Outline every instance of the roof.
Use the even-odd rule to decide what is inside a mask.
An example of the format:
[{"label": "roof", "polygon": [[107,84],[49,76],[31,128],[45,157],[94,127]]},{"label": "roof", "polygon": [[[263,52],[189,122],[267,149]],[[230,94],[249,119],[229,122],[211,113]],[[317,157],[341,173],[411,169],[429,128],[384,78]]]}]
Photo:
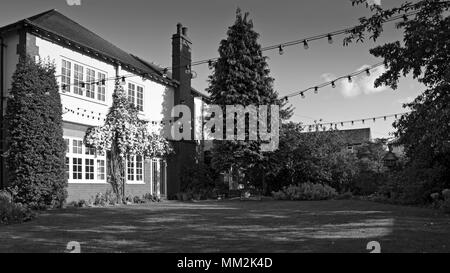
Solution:
[{"label": "roof", "polygon": [[371,135],[370,128],[363,128],[359,129],[337,130],[328,131],[306,132],[304,132],[309,134],[322,133],[328,133],[332,132],[338,134],[344,141],[347,145],[356,145],[361,144],[367,142],[371,140]]},{"label": "roof", "polygon": [[173,85],[177,85],[180,83],[170,77],[163,77],[162,68],[152,63],[150,63],[119,48],[113,44],[69,18],[54,9],[47,11],[22,20],[4,27],[0,28],[0,33],[18,27],[22,24],[29,24],[45,32],[58,36],[58,38],[48,35],[48,38],[58,40],[60,36],[64,41],[69,41],[89,51],[94,51],[99,54],[127,66],[132,70],[136,70],[142,72],[151,78],[154,78],[163,83]]},{"label": "roof", "polygon": [[370,128],[360,128],[362,129],[357,129],[339,130],[338,133],[342,136],[346,143],[350,145],[361,144],[367,142],[371,140],[371,135]]}]

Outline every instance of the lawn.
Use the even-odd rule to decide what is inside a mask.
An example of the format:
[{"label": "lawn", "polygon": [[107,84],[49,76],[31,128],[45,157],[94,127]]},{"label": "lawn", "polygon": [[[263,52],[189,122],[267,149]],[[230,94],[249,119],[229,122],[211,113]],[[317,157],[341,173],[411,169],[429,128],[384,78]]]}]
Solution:
[{"label": "lawn", "polygon": [[224,201],[180,202],[170,201],[140,205],[100,208],[72,208],[43,212],[33,221],[17,225],[0,226],[0,252],[64,252],[68,241],[78,241],[81,245],[81,252],[368,252],[365,245],[374,239],[380,243],[382,252],[450,252],[450,216],[434,210],[411,207],[396,206],[355,200],[334,200],[332,201]]}]

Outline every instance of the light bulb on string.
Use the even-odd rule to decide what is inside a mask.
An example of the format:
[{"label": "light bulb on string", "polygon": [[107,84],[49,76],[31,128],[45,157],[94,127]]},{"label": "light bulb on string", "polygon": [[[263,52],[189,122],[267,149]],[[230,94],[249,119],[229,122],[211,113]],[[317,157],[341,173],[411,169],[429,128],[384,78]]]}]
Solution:
[{"label": "light bulb on string", "polygon": [[279,54],[282,55],[284,54],[283,46],[281,45],[279,45]]},{"label": "light bulb on string", "polygon": [[371,75],[370,70],[371,69],[366,69],[366,75],[369,76]]},{"label": "light bulb on string", "polygon": [[387,118],[385,117],[387,116],[384,116],[384,120],[385,122]]},{"label": "light bulb on string", "polygon": [[333,88],[337,87],[336,86],[334,81],[331,82],[332,88]]},{"label": "light bulb on string", "polygon": [[348,82],[351,83],[352,83],[352,77],[350,76],[348,76]]},{"label": "light bulb on string", "polygon": [[208,68],[211,69],[213,68],[213,61],[212,60],[208,60]]},{"label": "light bulb on string", "polygon": [[126,81],[126,80],[125,76],[122,76],[121,79],[121,85],[125,85]]},{"label": "light bulb on string", "polygon": [[331,44],[333,43],[332,35],[330,34],[327,35],[328,41],[328,43]]},{"label": "light bulb on string", "polygon": [[305,98],[304,92],[301,92],[300,94],[302,98]]},{"label": "light bulb on string", "polygon": [[165,68],[164,67],[162,76],[165,78],[167,77],[168,69],[169,68]]},{"label": "light bulb on string", "polygon": [[306,50],[309,49],[308,41],[306,40],[304,40],[303,45],[304,45],[304,49]]},{"label": "light bulb on string", "polygon": [[192,66],[188,65],[187,64],[185,72],[186,74],[190,74],[191,72],[191,67]]},{"label": "light bulb on string", "polygon": [[375,123],[376,122],[376,118],[373,118],[373,122]]},{"label": "light bulb on string", "polygon": [[104,79],[102,79],[101,82],[102,85],[105,85],[106,84],[106,80]]},{"label": "light bulb on string", "polygon": [[314,93],[317,94],[318,94],[318,87],[316,87],[318,86],[314,87]]}]

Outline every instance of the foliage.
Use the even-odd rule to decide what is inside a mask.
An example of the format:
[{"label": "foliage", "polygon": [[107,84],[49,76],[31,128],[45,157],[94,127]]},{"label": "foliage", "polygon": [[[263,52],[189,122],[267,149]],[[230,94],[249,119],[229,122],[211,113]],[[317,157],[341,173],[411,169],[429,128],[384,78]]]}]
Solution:
[{"label": "foliage", "polygon": [[337,196],[337,193],[335,189],[327,185],[323,185],[318,183],[312,183],[308,182],[306,183],[302,183],[298,185],[291,185],[283,187],[283,189],[277,192],[272,192],[274,199],[281,200],[324,200],[333,198]]},{"label": "foliage", "polygon": [[20,203],[14,203],[12,200],[12,195],[5,191],[0,191],[0,224],[5,224],[18,223],[30,220],[34,217],[34,213],[28,208]]},{"label": "foliage", "polygon": [[197,200],[206,199],[212,196],[213,192],[216,188],[218,182],[219,174],[215,170],[203,163],[199,163],[191,167],[183,169],[183,172],[181,180],[181,191],[191,196],[189,199],[192,198]]},{"label": "foliage", "polygon": [[[259,35],[253,28],[253,22],[248,19],[248,13],[242,14],[238,8],[235,23],[228,29],[227,38],[220,41],[219,52],[220,57],[214,64],[214,72],[209,78],[209,85],[208,90],[212,103],[224,107],[228,105],[277,105],[284,107],[287,103],[278,99],[278,94],[273,89],[273,79],[270,75],[266,58],[262,54],[261,47],[257,40]],[[233,167],[249,170],[256,169],[261,173],[265,173],[265,153],[260,150],[260,140],[239,140],[234,141],[215,141],[212,153],[212,164],[218,171],[226,171]],[[291,115],[292,108],[287,107],[280,114],[283,118]]]},{"label": "foliage", "polygon": [[377,140],[373,142],[366,143],[356,148],[356,151],[358,159],[357,164],[358,172],[353,179],[351,186],[351,190],[354,194],[361,195],[369,195],[375,193],[380,185],[386,180],[386,167],[384,166],[383,159],[386,153],[384,146],[384,140]]},{"label": "foliage", "polygon": [[[417,13],[413,17],[397,24],[398,28],[403,30],[403,41],[392,42],[372,49],[370,53],[375,56],[383,58],[387,70],[375,82],[375,86],[386,85],[396,90],[400,76],[406,76],[409,72],[417,80],[425,85],[427,89],[412,102],[404,105],[413,111],[403,116],[393,125],[397,130],[395,134],[398,139],[398,143],[404,145],[407,160],[405,172],[397,177],[403,181],[403,177],[411,177],[412,181],[404,181],[411,184],[411,189],[416,188],[428,187],[439,184],[444,188],[449,187],[450,179],[450,143],[448,138],[450,134],[450,111],[448,107],[450,100],[450,49],[448,45],[450,38],[450,18],[448,14],[450,2],[441,0],[422,0],[415,3],[406,2],[398,7],[386,10],[377,5],[369,6],[374,13],[370,18],[361,18],[359,26],[344,40],[344,44],[354,41],[363,41],[367,31],[371,34],[370,39],[377,40],[383,31],[382,23],[395,15],[413,11]],[[416,172],[421,173],[429,173],[428,178],[421,175],[421,182],[417,181],[411,174]],[[367,0],[352,0],[353,4],[367,4]],[[419,200],[427,199],[425,191],[421,198],[413,198]],[[431,173],[430,170],[436,171],[440,173]],[[442,181],[435,181],[438,177]]]},{"label": "foliage", "polygon": [[280,133],[280,141],[279,150],[270,154],[268,158],[270,174],[269,183],[272,191],[276,191],[289,184],[309,182],[327,184],[341,191],[347,190],[353,178],[357,172],[356,159],[355,155],[346,150],[343,140],[337,131],[303,133],[301,124],[291,122],[282,125]]},{"label": "foliage", "polygon": [[101,153],[108,149],[108,168],[110,175],[109,181],[118,200],[124,201],[124,197],[122,193],[125,181],[124,172],[125,168],[124,163],[127,155],[140,155],[146,157],[162,157],[173,151],[168,141],[155,131],[150,129],[148,122],[139,119],[137,108],[129,101],[125,92],[120,84],[116,84],[115,90],[113,94],[113,104],[108,113],[104,125],[100,127],[94,127],[87,130],[85,137],[85,144],[97,150]]},{"label": "foliage", "polygon": [[33,61],[30,57],[20,59],[14,74],[6,111],[5,123],[7,130],[7,139],[9,148],[5,155],[8,172],[9,187],[13,193],[14,201],[26,204],[30,207],[40,209],[48,207],[61,207],[67,196],[67,180],[65,170],[65,145],[62,128],[62,110],[61,101],[55,76],[55,68],[53,64]]}]

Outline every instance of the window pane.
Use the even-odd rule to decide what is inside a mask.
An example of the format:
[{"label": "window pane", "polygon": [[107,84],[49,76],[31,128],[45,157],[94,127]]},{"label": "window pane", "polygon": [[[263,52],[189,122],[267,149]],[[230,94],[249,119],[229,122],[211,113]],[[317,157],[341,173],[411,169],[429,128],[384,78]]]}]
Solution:
[{"label": "window pane", "polygon": [[127,159],[127,179],[130,181],[134,181],[134,175],[135,161],[134,163],[135,159],[136,158],[128,156]]},{"label": "window pane", "polygon": [[95,71],[91,69],[87,68],[86,71],[86,97],[93,98],[95,98]]},{"label": "window pane", "polygon": [[139,111],[143,111],[143,88],[139,86],[138,85],[137,89],[136,107],[137,107]]},{"label": "window pane", "polygon": [[142,156],[136,156],[136,181],[143,181],[143,165]]},{"label": "window pane", "polygon": [[73,179],[77,180],[81,180],[82,178],[82,159],[80,158],[73,158],[72,171],[73,176],[72,174]]},{"label": "window pane", "polygon": [[82,141],[78,140],[73,140],[73,153],[76,154],[82,154]]},{"label": "window pane", "polygon": [[64,92],[70,92],[71,74],[71,62],[64,60],[62,60],[61,83],[62,85],[66,85]]},{"label": "window pane", "polygon": [[135,104],[135,85],[130,83],[128,85],[128,99],[130,103]]},{"label": "window pane", "polygon": [[89,180],[93,180],[94,178],[94,160],[92,159],[85,159],[85,179]]},{"label": "window pane", "polygon": [[101,101],[105,101],[105,85],[102,84],[102,80],[105,80],[106,78],[105,74],[101,73],[98,73],[98,80],[99,82],[97,94],[97,99]]},{"label": "window pane", "polygon": [[74,64],[74,93],[76,94],[83,95],[83,90],[82,86],[83,80],[83,67],[77,64]]},{"label": "window pane", "polygon": [[97,160],[97,179],[100,180],[105,180],[105,160]]}]

